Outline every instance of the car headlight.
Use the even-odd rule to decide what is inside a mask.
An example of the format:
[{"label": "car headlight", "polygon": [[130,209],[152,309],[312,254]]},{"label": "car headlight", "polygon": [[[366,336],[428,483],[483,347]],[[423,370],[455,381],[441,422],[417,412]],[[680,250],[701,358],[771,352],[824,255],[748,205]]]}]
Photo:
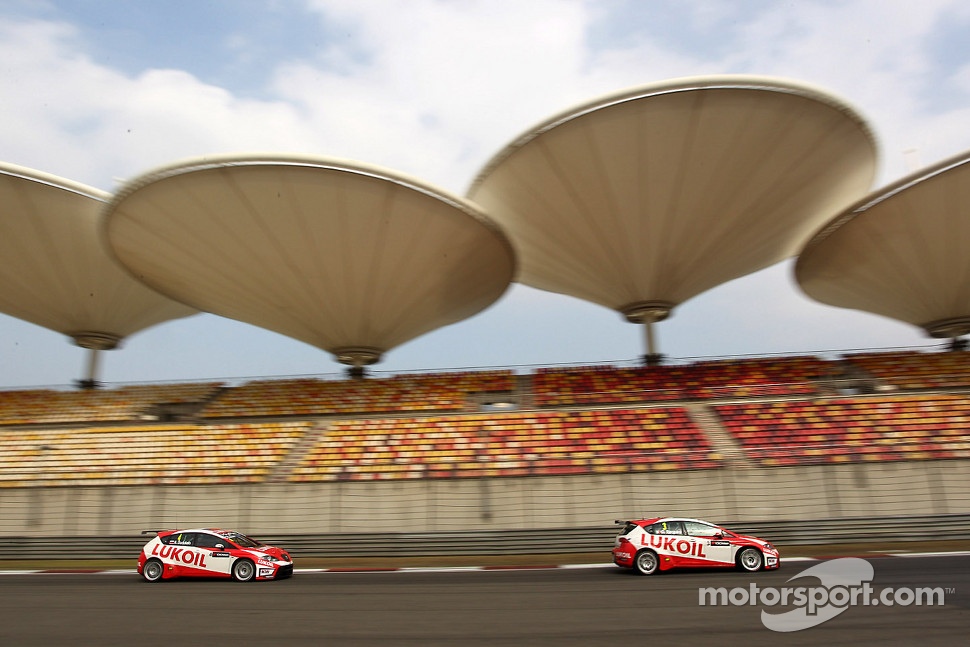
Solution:
[{"label": "car headlight", "polygon": [[280,561],[279,559],[274,556],[268,555],[264,555],[263,554],[262,559],[266,561],[275,562]]}]

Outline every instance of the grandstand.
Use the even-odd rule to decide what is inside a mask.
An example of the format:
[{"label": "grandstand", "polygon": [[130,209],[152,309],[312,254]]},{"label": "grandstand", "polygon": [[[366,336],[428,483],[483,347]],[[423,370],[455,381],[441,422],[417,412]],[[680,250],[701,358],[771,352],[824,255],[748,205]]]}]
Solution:
[{"label": "grandstand", "polygon": [[56,486],[95,485],[219,484],[257,482],[263,479],[286,455],[298,439],[304,435],[311,422],[296,421],[211,425],[183,424],[125,425],[55,429],[26,429],[0,434],[0,487],[20,487],[28,485],[52,485]]},{"label": "grandstand", "polygon": [[0,502],[4,507],[3,533],[28,535],[121,532],[189,519],[273,530],[279,525],[314,532],[367,528],[372,514],[383,515],[403,530],[532,527],[567,502],[571,523],[592,523],[646,502],[651,512],[692,510],[696,516],[770,518],[783,514],[842,516],[903,513],[912,508],[962,511],[970,497],[970,391],[967,352],[903,351],[697,361],[655,366],[610,365],[471,370],[353,379],[312,377],[122,386],[83,390],[32,389],[0,391]]},{"label": "grandstand", "polygon": [[970,363],[965,352],[908,352],[849,354],[836,360],[808,356],[738,359],[650,367],[592,366],[535,369],[518,374],[509,369],[408,375],[362,380],[307,378],[250,381],[233,387],[223,382],[141,385],[82,391],[28,390],[0,391],[0,487],[30,486],[194,484],[512,477],[713,469],[729,466],[785,466],[829,463],[970,458]]},{"label": "grandstand", "polygon": [[817,381],[831,375],[833,368],[824,360],[812,357],[797,356],[780,358],[760,358],[741,360],[706,361],[684,365],[620,368],[609,366],[539,369],[536,374],[536,403],[545,406],[568,406],[589,403],[597,404],[669,400],[710,399],[722,397],[775,396],[817,393]]},{"label": "grandstand", "polygon": [[492,393],[506,393],[513,390],[514,379],[511,370],[439,374],[403,375],[384,379],[362,380],[327,380],[312,378],[273,380],[257,380],[226,391],[200,412],[202,418],[226,418],[252,416],[331,415],[336,414],[387,414],[423,411],[460,411],[465,409],[474,398]]},{"label": "grandstand", "polygon": [[768,402],[715,405],[716,410],[734,436],[739,439],[749,458],[767,466],[846,462],[970,458],[970,399],[965,395],[936,394],[932,395],[900,395],[863,398],[836,398],[789,402]]},{"label": "grandstand", "polygon": [[148,417],[158,417],[160,408],[174,409],[181,405],[202,401],[214,394],[220,385],[216,382],[124,386],[108,390],[66,391],[35,389],[20,391],[0,391],[0,425],[20,425],[69,423],[103,423],[136,420]]},{"label": "grandstand", "polygon": [[719,458],[681,407],[598,410],[354,420],[335,422],[300,462],[291,478],[295,481],[470,477],[541,476],[629,471],[695,469],[719,466]]}]

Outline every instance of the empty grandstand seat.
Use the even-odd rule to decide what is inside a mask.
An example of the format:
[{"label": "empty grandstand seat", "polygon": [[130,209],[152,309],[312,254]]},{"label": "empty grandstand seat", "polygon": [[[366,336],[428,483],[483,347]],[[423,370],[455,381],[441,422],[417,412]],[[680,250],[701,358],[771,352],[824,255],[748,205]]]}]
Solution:
[{"label": "empty grandstand seat", "polygon": [[[562,475],[654,469],[706,469],[721,466],[720,458],[713,453],[702,433],[694,426],[683,409],[675,407],[590,411],[551,411],[441,416],[422,418],[377,418],[334,421],[293,471],[293,481],[386,478],[449,478],[494,476]],[[409,467],[388,469],[388,465]]]},{"label": "empty grandstand seat", "polygon": [[966,449],[970,440],[970,397],[949,394],[820,399],[808,401],[753,402],[740,404],[716,404],[715,408],[725,427],[738,439],[749,458],[763,465],[776,466],[803,464],[936,459],[970,457]]},{"label": "empty grandstand seat", "polygon": [[17,486],[28,483],[52,486],[97,485],[201,484],[261,481],[311,427],[312,422],[243,423],[218,425],[174,424],[152,424],[56,429],[0,430],[0,486]]}]

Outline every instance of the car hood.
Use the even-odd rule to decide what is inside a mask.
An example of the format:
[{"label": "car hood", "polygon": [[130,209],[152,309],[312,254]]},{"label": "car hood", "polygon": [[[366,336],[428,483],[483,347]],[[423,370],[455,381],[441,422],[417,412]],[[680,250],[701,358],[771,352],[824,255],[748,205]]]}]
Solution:
[{"label": "car hood", "polygon": [[268,555],[278,559],[289,561],[289,554],[281,548],[273,546],[264,545],[257,548],[249,549],[250,552],[257,556]]},{"label": "car hood", "polygon": [[753,536],[737,534],[737,538],[751,542],[763,547],[771,545],[769,541]]}]

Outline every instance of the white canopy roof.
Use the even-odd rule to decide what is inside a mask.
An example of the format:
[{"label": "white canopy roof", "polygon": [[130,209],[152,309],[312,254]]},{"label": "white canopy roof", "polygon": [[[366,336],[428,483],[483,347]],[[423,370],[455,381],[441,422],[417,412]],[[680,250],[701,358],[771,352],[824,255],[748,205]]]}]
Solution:
[{"label": "white canopy roof", "polygon": [[970,334],[970,152],[965,152],[900,180],[850,206],[827,225],[807,245],[794,266],[797,281],[806,294],[823,303],[875,313],[921,327],[932,337],[954,337]]},{"label": "white canopy roof", "polygon": [[71,337],[81,346],[95,350],[113,348],[127,336],[156,324],[196,313],[194,309],[166,298],[130,277],[111,257],[101,244],[98,227],[99,213],[109,195],[96,189],[26,168],[0,162],[0,311]]},{"label": "white canopy roof", "polygon": [[515,270],[514,252],[504,235],[475,206],[420,181],[385,169],[328,158],[252,154],[191,160],[153,171],[124,185],[104,211],[104,235],[117,258],[136,277],[158,291],[201,310],[257,325],[330,351],[342,362],[362,366],[379,360],[381,354],[424,333],[474,315],[496,301],[509,286]]},{"label": "white canopy roof", "polygon": [[673,307],[717,285],[771,265],[795,254],[818,227],[871,188],[878,159],[874,138],[864,120],[845,104],[817,89],[788,81],[745,76],[682,79],[633,89],[607,96],[556,116],[527,131],[495,156],[473,182],[467,194],[505,228],[519,256],[519,281],[532,286],[581,298],[619,311],[633,321],[662,320]]}]

